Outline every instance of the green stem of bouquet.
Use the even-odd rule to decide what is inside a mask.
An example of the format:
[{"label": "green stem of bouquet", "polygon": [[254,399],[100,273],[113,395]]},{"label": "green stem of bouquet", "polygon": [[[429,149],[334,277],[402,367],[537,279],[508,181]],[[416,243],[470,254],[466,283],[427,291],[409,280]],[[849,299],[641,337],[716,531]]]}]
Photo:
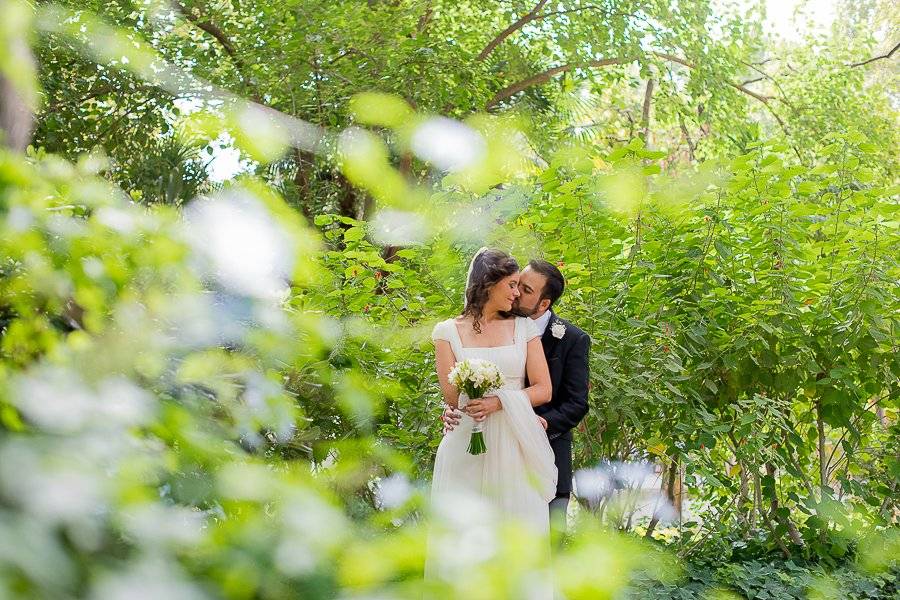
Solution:
[{"label": "green stem of bouquet", "polygon": [[[483,431],[473,430],[467,451],[470,455],[479,455],[486,452],[486,448]],[[490,390],[485,390],[477,389],[473,386],[467,385],[464,390],[470,399],[481,398]]]},{"label": "green stem of bouquet", "polygon": [[479,431],[472,431],[467,452],[472,455],[479,455],[486,452],[486,445],[485,445],[483,432]]}]

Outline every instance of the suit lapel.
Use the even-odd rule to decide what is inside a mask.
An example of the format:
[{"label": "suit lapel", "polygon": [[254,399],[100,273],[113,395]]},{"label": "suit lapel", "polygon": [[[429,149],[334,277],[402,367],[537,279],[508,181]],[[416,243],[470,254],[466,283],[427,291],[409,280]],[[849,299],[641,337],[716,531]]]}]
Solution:
[{"label": "suit lapel", "polygon": [[559,341],[559,339],[553,336],[551,330],[552,325],[557,318],[557,316],[551,311],[551,315],[544,333],[542,336],[542,343],[546,359],[549,360],[553,356]]}]

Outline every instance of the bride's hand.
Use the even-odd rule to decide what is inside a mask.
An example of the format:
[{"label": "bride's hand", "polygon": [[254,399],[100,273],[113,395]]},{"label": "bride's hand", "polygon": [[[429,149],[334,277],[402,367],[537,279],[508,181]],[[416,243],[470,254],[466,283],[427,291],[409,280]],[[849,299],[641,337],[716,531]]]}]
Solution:
[{"label": "bride's hand", "polygon": [[481,422],[490,415],[502,409],[502,406],[497,396],[487,396],[483,398],[471,400],[466,404],[464,411],[477,422]]}]

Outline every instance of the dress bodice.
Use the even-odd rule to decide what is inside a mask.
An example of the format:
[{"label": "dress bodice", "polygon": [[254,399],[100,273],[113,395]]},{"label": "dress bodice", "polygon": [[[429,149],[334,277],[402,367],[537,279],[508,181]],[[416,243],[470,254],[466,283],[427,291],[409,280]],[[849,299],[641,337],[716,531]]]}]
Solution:
[{"label": "dress bodice", "polygon": [[516,317],[514,327],[514,343],[509,345],[490,347],[464,347],[454,318],[439,323],[435,326],[432,336],[434,340],[444,340],[449,342],[456,361],[475,358],[489,360],[495,363],[503,373],[505,382],[503,389],[519,390],[524,388],[526,370],[527,348],[527,342],[540,334],[531,319],[523,317]]}]

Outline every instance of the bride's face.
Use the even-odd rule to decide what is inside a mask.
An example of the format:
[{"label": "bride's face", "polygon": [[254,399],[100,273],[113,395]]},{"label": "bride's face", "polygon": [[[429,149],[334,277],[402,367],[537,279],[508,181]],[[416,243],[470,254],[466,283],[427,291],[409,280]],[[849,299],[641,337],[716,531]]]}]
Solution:
[{"label": "bride's face", "polygon": [[515,301],[519,296],[518,283],[519,285],[519,273],[517,272],[502,279],[490,288],[488,296],[488,304],[499,311],[510,311]]}]

